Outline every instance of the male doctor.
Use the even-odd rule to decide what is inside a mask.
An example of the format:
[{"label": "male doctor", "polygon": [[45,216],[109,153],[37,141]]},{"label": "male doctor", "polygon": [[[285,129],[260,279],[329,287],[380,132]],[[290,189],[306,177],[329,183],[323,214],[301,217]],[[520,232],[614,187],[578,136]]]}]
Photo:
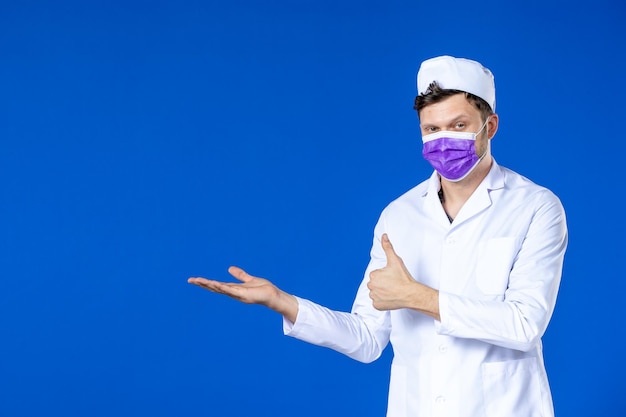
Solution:
[{"label": "male doctor", "polygon": [[555,415],[543,360],[541,340],[554,310],[567,242],[566,218],[561,203],[551,191],[496,163],[489,146],[498,128],[493,74],[476,61],[442,55],[422,62],[417,77],[418,94],[415,100],[423,141],[423,156],[435,168],[432,176],[386,206],[375,228],[371,258],[350,313],[334,311],[282,291],[267,280],[250,275],[235,266],[228,271],[242,283],[226,283],[191,277],[189,282],[247,303],[263,304],[283,315],[285,334],[318,345],[329,347],[364,363],[376,360],[390,341],[394,348],[387,417],[547,417]]}]

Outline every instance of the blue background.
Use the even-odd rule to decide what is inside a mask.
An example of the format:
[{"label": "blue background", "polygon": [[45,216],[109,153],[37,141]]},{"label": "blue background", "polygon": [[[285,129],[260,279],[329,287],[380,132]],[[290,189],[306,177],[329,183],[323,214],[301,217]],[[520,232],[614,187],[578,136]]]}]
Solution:
[{"label": "blue background", "polygon": [[568,215],[570,241],[557,308],[543,342],[557,416],[623,416],[626,409],[624,386],[624,240],[623,199],[626,6],[619,0],[576,3],[549,1],[497,2],[242,1],[1,1],[0,6],[0,416],[347,416],[384,416],[391,348],[374,364],[357,363],[337,353],[282,336],[281,317],[261,306],[247,306],[185,283],[189,275],[231,280],[225,269],[232,263],[273,281],[287,291],[336,309],[348,310],[367,263],[374,225],[383,206],[431,174],[422,157],[417,117],[412,108],[419,62],[444,53],[478,60],[495,72],[500,129],[491,146],[497,161],[552,189],[562,200]]}]

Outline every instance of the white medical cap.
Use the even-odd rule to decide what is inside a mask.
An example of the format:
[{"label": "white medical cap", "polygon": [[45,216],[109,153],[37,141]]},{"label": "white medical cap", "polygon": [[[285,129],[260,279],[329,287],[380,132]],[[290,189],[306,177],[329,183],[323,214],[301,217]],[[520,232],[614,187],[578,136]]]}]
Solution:
[{"label": "white medical cap", "polygon": [[490,70],[484,67],[479,63],[472,60],[461,58],[457,58],[450,56],[440,56],[426,60],[422,63],[417,75],[417,84],[418,94],[425,93],[432,82],[436,81],[442,89],[453,89],[471,93],[485,100],[491,106],[491,110],[495,112],[495,86],[494,77]]}]

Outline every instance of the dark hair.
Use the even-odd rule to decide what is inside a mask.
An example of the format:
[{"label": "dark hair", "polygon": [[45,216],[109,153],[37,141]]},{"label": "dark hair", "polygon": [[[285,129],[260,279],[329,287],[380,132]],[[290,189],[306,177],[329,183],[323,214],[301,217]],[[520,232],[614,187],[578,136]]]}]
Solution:
[{"label": "dark hair", "polygon": [[418,112],[418,117],[421,110],[428,105],[440,102],[449,97],[460,93],[465,94],[466,99],[479,110],[481,116],[485,121],[493,112],[490,105],[483,99],[473,94],[459,90],[451,89],[442,89],[437,82],[433,81],[425,92],[415,97],[414,108]]}]

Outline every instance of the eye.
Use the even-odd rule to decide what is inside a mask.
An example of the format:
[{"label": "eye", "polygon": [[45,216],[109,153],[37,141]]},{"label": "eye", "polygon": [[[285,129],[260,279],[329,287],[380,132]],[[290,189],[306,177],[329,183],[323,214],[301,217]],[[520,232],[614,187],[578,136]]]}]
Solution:
[{"label": "eye", "polygon": [[460,130],[465,128],[466,126],[466,124],[462,122],[458,122],[455,126],[455,128]]}]

